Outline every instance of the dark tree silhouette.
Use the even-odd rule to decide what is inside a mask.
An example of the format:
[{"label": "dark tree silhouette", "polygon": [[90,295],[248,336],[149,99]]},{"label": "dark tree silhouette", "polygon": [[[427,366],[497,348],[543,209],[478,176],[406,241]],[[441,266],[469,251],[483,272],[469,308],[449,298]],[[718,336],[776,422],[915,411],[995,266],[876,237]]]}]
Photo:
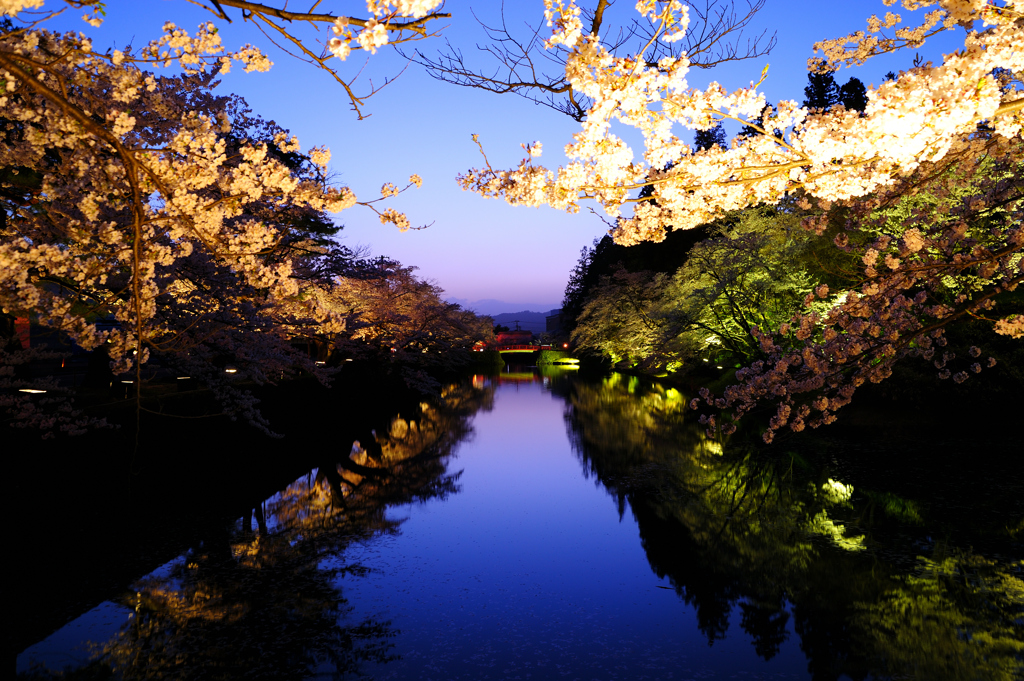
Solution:
[{"label": "dark tree silhouette", "polygon": [[[736,136],[742,138],[750,137],[762,134],[761,130],[750,125],[745,125]],[[784,135],[781,129],[768,127],[764,129],[780,139]],[[758,115],[756,121],[762,121],[766,112],[772,105],[767,102]]]},{"label": "dark tree silhouette", "polygon": [[720,121],[715,127],[705,130],[697,130],[694,137],[694,144],[697,150],[705,150],[717,145],[723,148],[727,147],[727,141],[726,134]]},{"label": "dark tree silhouette", "polygon": [[839,89],[839,98],[842,104],[849,110],[855,110],[861,112],[865,110],[867,103],[867,98],[866,89],[863,83],[857,78],[851,78]]},{"label": "dark tree silhouette", "polygon": [[804,87],[805,97],[803,106],[813,109],[827,110],[838,104],[842,104],[849,110],[864,111],[867,103],[866,89],[863,83],[857,78],[851,78],[840,88],[835,81],[833,70],[820,73],[808,72],[808,85]]},{"label": "dark tree silhouette", "polygon": [[803,106],[813,109],[826,110],[840,102],[840,91],[834,79],[834,72],[830,71],[820,73],[808,72],[808,85],[804,87],[805,97]]}]

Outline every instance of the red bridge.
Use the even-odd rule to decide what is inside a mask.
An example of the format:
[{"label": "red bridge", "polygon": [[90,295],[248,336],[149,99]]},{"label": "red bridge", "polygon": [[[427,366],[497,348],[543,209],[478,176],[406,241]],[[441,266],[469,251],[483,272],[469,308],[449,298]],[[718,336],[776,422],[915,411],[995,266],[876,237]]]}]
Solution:
[{"label": "red bridge", "polygon": [[534,352],[544,350],[552,350],[552,345],[498,345],[495,349],[501,353],[510,352]]}]

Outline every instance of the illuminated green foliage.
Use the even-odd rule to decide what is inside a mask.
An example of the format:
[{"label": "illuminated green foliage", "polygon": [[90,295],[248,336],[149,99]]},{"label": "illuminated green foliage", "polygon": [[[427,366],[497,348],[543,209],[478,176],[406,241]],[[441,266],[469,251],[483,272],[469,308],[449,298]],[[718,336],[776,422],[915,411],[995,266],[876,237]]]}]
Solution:
[{"label": "illuminated green foliage", "polygon": [[582,348],[596,351],[616,361],[650,368],[663,357],[664,293],[668,276],[662,273],[632,272],[620,268],[610,276],[603,277],[600,283],[592,292],[584,307],[572,336],[575,343]]},{"label": "illuminated green foliage", "polygon": [[720,227],[715,236],[696,245],[682,268],[676,272],[665,296],[672,301],[667,312],[669,334],[690,336],[704,345],[719,345],[737,358],[748,359],[758,356],[758,346],[751,334],[751,328],[768,329],[786,321],[801,307],[803,299],[816,283],[812,276],[799,264],[810,238],[800,226],[798,216],[771,209],[754,209],[740,213],[735,222]]},{"label": "illuminated green foliage", "polygon": [[621,266],[591,289],[572,337],[581,347],[601,352],[614,360],[647,369],[671,366],[679,368],[704,356],[743,362],[758,356],[759,348],[751,334],[752,328],[774,328],[797,312],[817,280],[801,265],[812,237],[800,227],[797,215],[768,208],[743,211],[729,220],[711,228],[711,237],[692,246],[683,265],[671,275],[646,271],[630,272]]}]

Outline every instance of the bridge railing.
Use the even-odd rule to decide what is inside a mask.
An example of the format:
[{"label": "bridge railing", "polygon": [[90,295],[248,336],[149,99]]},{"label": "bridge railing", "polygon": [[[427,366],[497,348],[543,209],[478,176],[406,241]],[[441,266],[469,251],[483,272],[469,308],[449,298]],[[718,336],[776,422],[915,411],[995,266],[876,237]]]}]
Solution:
[{"label": "bridge railing", "polygon": [[514,351],[535,351],[548,350],[552,349],[552,345],[504,345],[496,348],[499,352]]}]

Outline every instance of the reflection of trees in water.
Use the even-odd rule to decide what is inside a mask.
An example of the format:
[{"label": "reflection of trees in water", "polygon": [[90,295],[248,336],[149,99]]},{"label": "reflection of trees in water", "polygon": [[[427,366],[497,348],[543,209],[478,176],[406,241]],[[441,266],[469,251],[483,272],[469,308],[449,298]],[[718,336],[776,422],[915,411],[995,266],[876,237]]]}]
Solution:
[{"label": "reflection of trees in water", "polygon": [[897,584],[875,602],[863,605],[858,617],[862,637],[883,665],[896,676],[928,679],[963,678],[1008,681],[1024,678],[1024,638],[1021,633],[1024,619],[1024,560],[1009,566],[958,550],[948,557],[932,560],[921,558],[916,571],[897,580]]},{"label": "reflection of trees in water", "polygon": [[202,548],[191,553],[186,562],[178,563],[169,576],[145,580],[136,585],[137,595],[124,603],[135,607],[135,614],[129,624],[106,650],[107,661],[125,678],[306,678],[321,666],[340,673],[354,670],[362,660],[385,661],[389,658],[387,639],[394,634],[388,622],[367,620],[354,627],[338,623],[349,609],[333,581],[339,571],[318,568],[318,551],[304,542],[291,547],[287,538],[277,534],[252,542],[241,556],[234,556],[227,532],[220,536],[206,538]]},{"label": "reflection of trees in water", "polygon": [[[639,524],[640,538],[654,573],[668,578],[682,599],[695,608],[699,627],[711,644],[724,637],[735,609],[759,656],[771,660],[786,639],[790,617],[815,679],[862,678],[881,675],[920,679],[1009,679],[1024,672],[1018,629],[1024,610],[1021,565],[1002,567],[965,553],[955,553],[910,575],[880,558],[880,552],[869,550],[872,539],[848,528],[862,509],[854,507],[851,488],[829,477],[828,467],[813,471],[759,455],[756,451],[709,442],[678,392],[617,374],[596,385],[578,381],[560,390],[567,401],[566,418],[571,440],[587,475],[594,475],[617,500],[622,513],[627,500]],[[909,552],[908,564],[921,549],[908,543],[893,550]],[[858,504],[876,504],[882,493],[865,495]],[[912,501],[892,506],[913,507]]]},{"label": "reflection of trees in water", "polygon": [[389,432],[377,434],[373,455],[360,446],[325,461],[332,475],[320,471],[302,478],[255,510],[258,532],[251,532],[252,513],[239,526],[209,535],[167,574],[148,578],[134,585],[135,593],[123,601],[136,612],[121,634],[107,646],[104,658],[123,678],[306,678],[313,674],[341,675],[356,671],[362,661],[385,662],[392,658],[389,639],[397,633],[388,622],[369,619],[354,625],[343,623],[351,611],[335,581],[341,574],[365,572],[360,565],[344,565],[338,559],[351,542],[398,531],[398,523],[385,518],[387,505],[446,496],[457,491],[457,475],[447,474],[445,460],[471,432],[469,417],[493,400],[493,390],[461,385],[447,388],[438,402],[422,405],[414,418],[394,418]]},{"label": "reflection of trees in water", "polygon": [[[353,521],[359,519],[371,528],[377,515],[382,515],[387,505],[447,496],[456,490],[457,475],[447,475],[444,459],[471,434],[470,419],[478,410],[492,408],[494,388],[463,383],[446,387],[437,402],[419,404],[413,415],[395,416],[379,430],[369,435],[373,440],[354,443],[342,440],[342,453],[325,456],[317,472],[295,482],[268,503],[268,509],[279,524],[306,537],[325,535],[340,537],[344,544]],[[339,522],[346,527],[346,532],[336,532],[333,526]]]}]

